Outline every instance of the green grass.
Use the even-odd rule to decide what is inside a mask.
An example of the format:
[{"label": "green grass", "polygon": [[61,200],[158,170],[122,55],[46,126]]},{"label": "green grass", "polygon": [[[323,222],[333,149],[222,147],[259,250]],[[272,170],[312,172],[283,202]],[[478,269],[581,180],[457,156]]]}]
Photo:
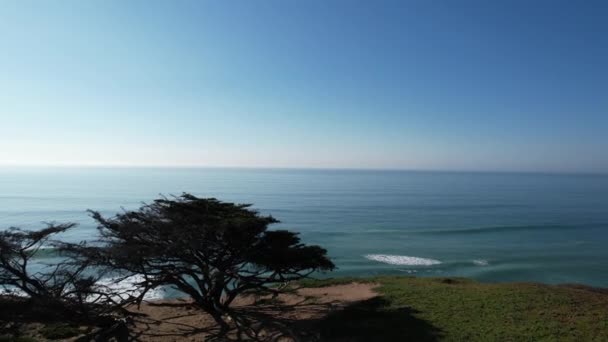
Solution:
[{"label": "green grass", "polygon": [[320,279],[306,278],[299,281],[296,284],[302,287],[307,287],[311,288],[324,287],[334,285],[341,285],[353,283],[355,282],[362,283],[376,282],[376,279],[381,279],[377,278],[370,277],[366,278],[350,277],[342,277],[340,278],[332,278]]},{"label": "green grass", "polygon": [[16,337],[8,335],[0,335],[0,342],[37,342],[37,340],[33,338],[29,337]]},{"label": "green grass", "polygon": [[302,286],[322,286],[365,281],[379,283],[378,291],[381,297],[350,306],[346,310],[333,313],[322,324],[322,336],[327,339],[347,339],[351,341],[411,340],[416,341],[608,341],[608,292],[592,288],[557,286],[527,283],[500,283],[494,284],[480,283],[467,279],[453,278],[376,277],[363,279],[352,278],[344,279],[330,279],[302,282]]},{"label": "green grass", "polygon": [[40,334],[44,337],[51,340],[63,339],[77,336],[82,333],[79,328],[75,326],[67,324],[63,324],[57,323],[59,324],[50,324],[45,326],[40,330]]}]

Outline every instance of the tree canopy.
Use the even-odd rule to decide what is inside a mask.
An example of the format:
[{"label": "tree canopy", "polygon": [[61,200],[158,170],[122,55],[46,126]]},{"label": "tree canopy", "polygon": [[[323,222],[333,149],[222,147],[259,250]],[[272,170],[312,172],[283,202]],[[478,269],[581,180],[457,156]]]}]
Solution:
[{"label": "tree canopy", "polygon": [[0,285],[9,290],[17,290],[33,298],[58,298],[66,295],[65,293],[69,278],[76,277],[81,270],[74,272],[69,272],[64,263],[54,266],[50,272],[30,272],[31,260],[42,247],[51,247],[50,237],[66,231],[74,226],[74,224],[48,224],[46,228],[35,231],[27,231],[16,228],[0,231]]},{"label": "tree canopy", "polygon": [[100,240],[96,247],[83,247],[81,255],[90,263],[129,275],[142,275],[145,279],[135,285],[140,288],[138,301],[142,300],[146,292],[160,286],[168,286],[176,289],[191,297],[197,305],[210,314],[224,330],[229,329],[225,317],[231,315],[230,305],[237,296],[252,291],[271,290],[273,284],[301,279],[316,271],[330,271],[335,266],[327,256],[326,250],[318,246],[302,244],[297,233],[284,230],[268,230],[270,225],[278,222],[274,217],[259,214],[248,204],[238,204],[223,202],[213,198],[200,198],[186,193],[178,197],[161,198],[134,211],[126,211],[110,218],[103,217],[99,212],[91,211],[92,216],[99,224]]}]

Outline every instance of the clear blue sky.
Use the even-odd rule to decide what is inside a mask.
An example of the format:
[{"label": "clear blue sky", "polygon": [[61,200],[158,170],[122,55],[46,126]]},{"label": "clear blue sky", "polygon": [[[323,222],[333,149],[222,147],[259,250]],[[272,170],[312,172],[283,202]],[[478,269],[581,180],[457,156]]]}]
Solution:
[{"label": "clear blue sky", "polygon": [[437,0],[365,1],[338,0],[322,1],[14,1],[0,1],[0,164],[321,167],[527,171],[608,172],[608,1],[441,1]]}]

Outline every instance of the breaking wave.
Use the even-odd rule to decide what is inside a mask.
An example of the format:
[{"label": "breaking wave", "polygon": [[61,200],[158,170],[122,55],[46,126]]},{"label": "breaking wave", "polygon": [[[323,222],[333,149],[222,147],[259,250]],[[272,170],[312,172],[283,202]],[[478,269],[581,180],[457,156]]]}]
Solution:
[{"label": "breaking wave", "polygon": [[433,259],[409,256],[394,255],[374,254],[365,255],[365,258],[375,261],[393,265],[423,266],[431,266],[441,264],[441,261]]},{"label": "breaking wave", "polygon": [[[110,292],[114,292],[120,294],[112,299],[119,301],[122,298],[126,298],[129,296],[136,296],[140,294],[139,292],[135,290],[135,284],[143,281],[144,277],[140,275],[135,275],[118,281],[118,278],[111,278],[101,279],[97,284],[102,288],[107,287]],[[145,300],[154,300],[163,299],[165,296],[165,289],[159,287],[147,292],[144,297]],[[25,297],[27,295],[22,291],[17,289],[0,287],[0,295],[12,295]],[[97,296],[93,296],[87,299],[88,301],[93,302],[97,299]]]},{"label": "breaking wave", "polygon": [[489,262],[487,260],[479,259],[475,259],[477,260],[473,260],[473,264],[479,266],[485,266],[489,265]]}]

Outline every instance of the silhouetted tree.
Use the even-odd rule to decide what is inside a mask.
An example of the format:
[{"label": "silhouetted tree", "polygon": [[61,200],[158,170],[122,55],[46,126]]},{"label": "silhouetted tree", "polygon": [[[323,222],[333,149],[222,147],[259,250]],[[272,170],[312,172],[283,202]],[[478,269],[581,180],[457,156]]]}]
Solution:
[{"label": "silhouetted tree", "polygon": [[[121,304],[114,299],[121,297],[122,293],[98,282],[103,274],[94,270],[88,271],[90,264],[87,260],[73,258],[79,255],[69,252],[76,250],[80,251],[84,245],[59,242],[51,239],[57,234],[65,232],[76,225],[72,223],[66,224],[47,224],[47,227],[36,231],[28,231],[17,228],[12,228],[0,231],[0,286],[7,293],[17,294],[34,301],[41,311],[47,311],[51,315],[63,315],[85,319],[91,314],[98,315],[112,310]],[[49,253],[55,253],[55,259],[53,264],[46,264],[34,259],[40,256],[43,248],[48,248]]]},{"label": "silhouetted tree", "polygon": [[0,232],[0,285],[9,291],[13,290],[20,291],[31,298],[59,298],[63,296],[68,282],[66,278],[79,274],[69,274],[65,268],[59,265],[49,266],[44,270],[32,273],[31,268],[32,260],[42,247],[51,247],[49,240],[53,235],[64,232],[74,226],[74,224],[64,224],[58,225],[48,224],[46,228],[36,231],[26,231],[16,228],[11,228]]},{"label": "silhouetted tree", "polygon": [[326,255],[326,250],[318,246],[309,246],[301,243],[296,233],[283,230],[268,230],[268,225],[279,222],[271,216],[264,216],[250,209],[250,205],[227,203],[211,198],[198,198],[188,193],[178,197],[157,199],[151,204],[145,204],[137,211],[126,211],[111,218],[104,218],[100,213],[91,211],[93,217],[99,224],[98,228],[101,236],[100,247],[85,247],[82,254],[88,261],[128,275],[142,275],[144,280],[136,284],[139,290],[138,304],[149,290],[162,286],[172,287],[191,297],[198,306],[212,316],[221,328],[221,333],[228,332],[229,326],[226,318],[233,315],[229,305],[241,294],[258,291],[276,291],[271,285],[301,279],[316,271],[332,270],[335,266]]}]

